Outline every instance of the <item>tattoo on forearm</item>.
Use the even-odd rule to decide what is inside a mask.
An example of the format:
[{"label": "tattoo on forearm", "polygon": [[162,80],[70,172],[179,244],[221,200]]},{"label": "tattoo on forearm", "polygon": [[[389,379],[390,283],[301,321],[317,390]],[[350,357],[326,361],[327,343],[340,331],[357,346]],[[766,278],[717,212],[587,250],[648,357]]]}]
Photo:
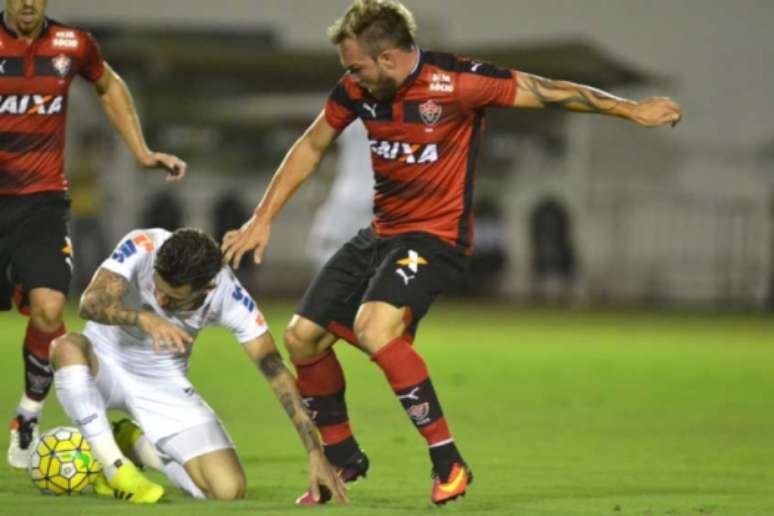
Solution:
[{"label": "tattoo on forearm", "polygon": [[286,369],[281,357],[277,351],[273,351],[261,358],[258,365],[263,375],[269,379],[275,378],[280,372]]},{"label": "tattoo on forearm", "polygon": [[304,409],[297,389],[289,372],[282,377],[278,372],[278,377],[271,385],[276,395],[288,416],[292,421],[307,451],[320,448],[320,443],[317,430]]},{"label": "tattoo on forearm", "polygon": [[571,110],[602,113],[610,112],[620,105],[624,100],[592,87],[578,85],[570,82],[549,80],[541,77],[527,74],[523,74],[520,78],[520,86],[528,90],[545,105],[557,105]]},{"label": "tattoo on forearm", "polygon": [[292,419],[296,413],[295,407],[293,401],[293,397],[289,392],[284,392],[279,395],[279,400],[288,416]]},{"label": "tattoo on forearm", "polygon": [[136,325],[139,311],[124,307],[122,303],[122,297],[128,286],[128,280],[112,272],[99,270],[89,286],[82,296],[79,313],[82,318],[109,325]]},{"label": "tattoo on forearm", "polygon": [[305,448],[307,451],[311,451],[320,447],[319,438],[315,427],[308,419],[295,423],[296,428],[301,438]]}]

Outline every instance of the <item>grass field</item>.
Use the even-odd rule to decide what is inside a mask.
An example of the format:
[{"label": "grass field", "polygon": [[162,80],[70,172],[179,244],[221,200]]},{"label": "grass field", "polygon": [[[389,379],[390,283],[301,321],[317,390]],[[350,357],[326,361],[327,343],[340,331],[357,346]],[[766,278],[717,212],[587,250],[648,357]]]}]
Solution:
[{"label": "grass field", "polygon": [[[520,515],[735,515],[774,514],[774,321],[765,316],[555,312],[444,302],[436,306],[422,326],[417,343],[428,364],[456,440],[477,477],[465,500],[441,509],[445,514]],[[0,467],[0,513],[29,515],[122,514],[285,514],[416,515],[436,511],[429,502],[430,466],[424,446],[396,401],[377,367],[344,343],[336,345],[347,375],[349,405],[353,428],[373,462],[368,479],[351,487],[351,507],[294,508],[291,501],[305,489],[306,461],[297,436],[262,379],[226,332],[208,329],[195,345],[191,374],[195,385],[223,419],[237,444],[249,481],[248,499],[234,503],[197,502],[180,496],[164,478],[170,492],[165,503],[142,508],[89,495],[65,500],[38,494],[24,473]],[[19,315],[1,314],[0,319],[0,400],[9,419],[21,391],[20,343],[25,323]],[[263,307],[277,337],[291,313],[291,304]],[[42,423],[45,428],[67,422],[53,395]],[[82,327],[71,313],[68,319],[71,330]]]}]

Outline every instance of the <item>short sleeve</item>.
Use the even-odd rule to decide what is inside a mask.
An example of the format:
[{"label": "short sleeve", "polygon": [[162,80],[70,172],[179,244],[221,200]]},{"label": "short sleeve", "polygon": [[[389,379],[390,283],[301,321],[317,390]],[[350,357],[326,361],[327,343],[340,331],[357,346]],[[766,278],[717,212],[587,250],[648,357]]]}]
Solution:
[{"label": "short sleeve", "polygon": [[120,275],[126,279],[131,280],[140,264],[156,250],[156,243],[150,233],[143,230],[134,230],[126,235],[116,247],[110,257],[103,262],[100,267]]},{"label": "short sleeve", "polygon": [[512,69],[504,69],[491,64],[474,61],[462,60],[458,65],[461,71],[459,79],[459,95],[464,106],[469,109],[477,109],[487,107],[509,107],[513,106],[517,91],[517,71]]},{"label": "short sleeve", "polygon": [[347,92],[345,85],[346,78],[343,78],[333,90],[329,96],[325,106],[325,117],[328,124],[339,132],[344,130],[357,116],[355,110],[354,103]]},{"label": "short sleeve", "polygon": [[82,77],[91,82],[96,82],[101,78],[105,70],[105,64],[98,44],[91,34],[85,32],[84,37],[84,45],[83,64],[79,72]]},{"label": "short sleeve", "polygon": [[227,270],[224,274],[227,274],[227,285],[215,318],[214,324],[224,327],[230,331],[240,344],[245,344],[265,334],[268,330],[268,326],[264,317],[257,305],[248,292],[241,285],[231,271]]}]

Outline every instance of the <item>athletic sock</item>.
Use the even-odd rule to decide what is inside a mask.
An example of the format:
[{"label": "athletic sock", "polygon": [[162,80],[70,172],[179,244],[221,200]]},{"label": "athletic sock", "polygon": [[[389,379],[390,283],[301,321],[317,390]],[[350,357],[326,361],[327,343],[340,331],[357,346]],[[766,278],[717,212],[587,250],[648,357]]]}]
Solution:
[{"label": "athletic sock", "polygon": [[157,449],[143,433],[132,445],[131,458],[135,464],[139,465],[160,471],[162,471],[164,466],[164,462],[160,456]]},{"label": "athletic sock", "polygon": [[183,466],[174,461],[171,460],[162,465],[161,470],[175,485],[191,496],[197,499],[204,499],[207,497],[194,482]]},{"label": "athletic sock", "polygon": [[16,409],[16,415],[22,418],[23,421],[28,421],[34,419],[39,420],[44,406],[44,401],[33,400],[23,393]]},{"label": "athletic sock", "polygon": [[426,441],[430,449],[430,455],[437,473],[444,478],[448,477],[446,470],[450,470],[453,462],[461,459],[451,436],[425,362],[405,337],[399,337],[389,343],[373,355],[372,359],[384,372],[394,392],[414,425]]},{"label": "athletic sock", "polygon": [[329,461],[336,466],[345,466],[359,451],[359,447],[352,433],[349,423],[345,398],[345,380],[341,366],[333,350],[329,349],[317,356],[303,360],[293,360],[297,374],[297,385],[305,405],[320,432],[326,455]]},{"label": "athletic sock", "polygon": [[113,436],[111,427],[107,418],[104,403],[94,384],[88,365],[69,365],[59,369],[54,373],[57,397],[65,412],[82,433],[91,446],[94,456],[101,465],[109,481],[115,474],[116,470],[126,459],[118,447]]},{"label": "athletic sock", "polygon": [[51,341],[65,333],[64,324],[52,333],[44,332],[34,327],[30,320],[27,326],[23,347],[23,357],[25,373],[25,394],[30,400],[41,401],[48,395],[53,377],[53,373],[49,361],[49,352]]}]

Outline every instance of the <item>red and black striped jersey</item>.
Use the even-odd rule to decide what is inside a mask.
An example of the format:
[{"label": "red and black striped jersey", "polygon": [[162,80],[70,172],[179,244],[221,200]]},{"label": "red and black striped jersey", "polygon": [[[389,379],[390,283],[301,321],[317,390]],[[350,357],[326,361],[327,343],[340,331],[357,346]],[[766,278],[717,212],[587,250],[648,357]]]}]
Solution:
[{"label": "red and black striped jersey", "polygon": [[82,31],[45,18],[43,33],[31,43],[20,37],[4,23],[4,14],[0,12],[0,195],[22,195],[47,191],[66,191],[68,184],[64,174],[65,121],[68,89],[75,75],[80,75],[91,82],[97,81],[104,73],[104,63],[97,44],[91,35]]},{"label": "red and black striped jersey", "polygon": [[377,235],[387,237],[417,231],[433,234],[466,253],[471,254],[473,236],[472,197],[476,164],[484,123],[484,107],[512,107],[517,92],[516,71],[444,53],[421,51],[417,66],[391,100],[385,101],[376,100],[348,74],[341,79],[330,95],[325,108],[326,121],[335,129],[342,130],[357,117],[361,118],[368,131],[375,177],[374,214],[372,225]]}]

